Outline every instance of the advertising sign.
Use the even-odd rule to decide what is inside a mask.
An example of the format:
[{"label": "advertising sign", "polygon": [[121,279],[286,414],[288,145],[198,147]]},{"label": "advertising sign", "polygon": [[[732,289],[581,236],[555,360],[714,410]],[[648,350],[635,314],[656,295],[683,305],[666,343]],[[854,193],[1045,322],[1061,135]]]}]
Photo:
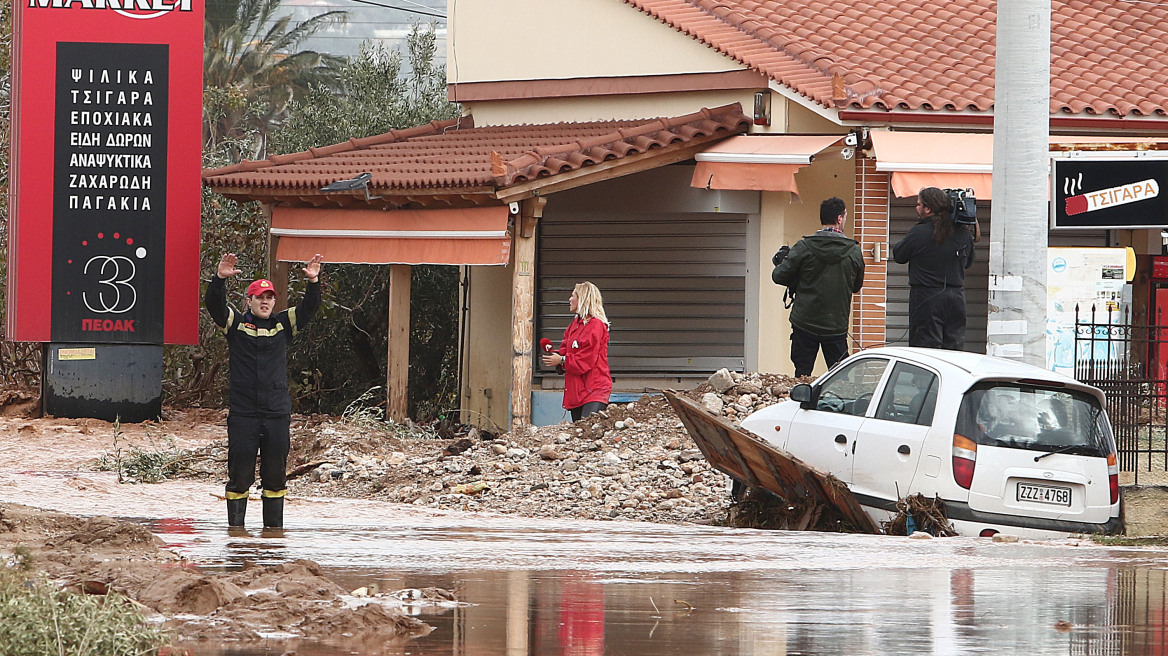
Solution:
[{"label": "advertising sign", "polygon": [[1147,228],[1168,226],[1168,160],[1136,159],[1127,160],[1105,159],[1053,159],[1052,164],[1052,197],[1051,208],[1053,228]]},{"label": "advertising sign", "polygon": [[197,344],[199,272],[200,178],[203,6],[201,0],[18,0],[14,8],[12,122],[7,335],[12,340],[68,343]]}]

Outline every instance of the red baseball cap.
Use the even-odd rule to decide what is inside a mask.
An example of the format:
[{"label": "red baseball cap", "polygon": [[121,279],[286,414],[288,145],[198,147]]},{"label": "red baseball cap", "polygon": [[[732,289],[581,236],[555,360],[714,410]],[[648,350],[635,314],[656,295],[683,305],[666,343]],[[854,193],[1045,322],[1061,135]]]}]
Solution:
[{"label": "red baseball cap", "polygon": [[249,284],[246,291],[247,296],[257,296],[265,292],[271,292],[274,294],[274,288],[272,282],[266,279],[258,279]]}]

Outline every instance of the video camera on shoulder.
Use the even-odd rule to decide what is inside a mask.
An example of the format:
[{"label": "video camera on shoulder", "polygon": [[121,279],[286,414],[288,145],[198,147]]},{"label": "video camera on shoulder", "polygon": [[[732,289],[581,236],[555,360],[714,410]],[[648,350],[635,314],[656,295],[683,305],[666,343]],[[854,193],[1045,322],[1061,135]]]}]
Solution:
[{"label": "video camera on shoulder", "polygon": [[945,189],[943,190],[947,195],[952,206],[952,218],[955,223],[959,225],[974,225],[976,221],[976,199],[971,188],[965,189]]},{"label": "video camera on shoulder", "polygon": [[772,264],[777,267],[784,261],[789,254],[790,250],[790,246],[782,245],[772,258]]}]

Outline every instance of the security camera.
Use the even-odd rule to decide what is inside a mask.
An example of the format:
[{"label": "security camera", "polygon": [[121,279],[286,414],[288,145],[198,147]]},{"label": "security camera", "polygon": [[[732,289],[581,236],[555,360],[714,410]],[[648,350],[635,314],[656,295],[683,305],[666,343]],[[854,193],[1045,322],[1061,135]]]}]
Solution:
[{"label": "security camera", "polygon": [[509,205],[509,210],[511,214],[518,214],[520,210],[520,206],[518,202],[510,202]]},{"label": "security camera", "polygon": [[853,132],[847,134],[844,138],[844,143],[845,145],[853,148],[858,145],[858,139],[856,134]]},{"label": "security camera", "polygon": [[841,155],[844,160],[850,160],[854,157],[855,153],[855,149],[852,147],[844,147],[841,151]]}]

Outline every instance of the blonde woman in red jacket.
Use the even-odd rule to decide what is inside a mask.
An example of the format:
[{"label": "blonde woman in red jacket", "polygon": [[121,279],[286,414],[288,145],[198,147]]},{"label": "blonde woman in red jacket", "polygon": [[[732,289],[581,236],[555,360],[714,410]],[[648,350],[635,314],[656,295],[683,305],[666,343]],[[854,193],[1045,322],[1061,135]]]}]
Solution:
[{"label": "blonde woman in red jacket", "polygon": [[543,364],[550,367],[562,366],[565,377],[565,386],[563,407],[570,411],[573,422],[607,408],[612,385],[608,362],[609,323],[603,308],[601,293],[594,284],[586,281],[576,285],[569,301],[569,308],[576,316],[566,329],[560,345],[556,351],[542,356]]}]

